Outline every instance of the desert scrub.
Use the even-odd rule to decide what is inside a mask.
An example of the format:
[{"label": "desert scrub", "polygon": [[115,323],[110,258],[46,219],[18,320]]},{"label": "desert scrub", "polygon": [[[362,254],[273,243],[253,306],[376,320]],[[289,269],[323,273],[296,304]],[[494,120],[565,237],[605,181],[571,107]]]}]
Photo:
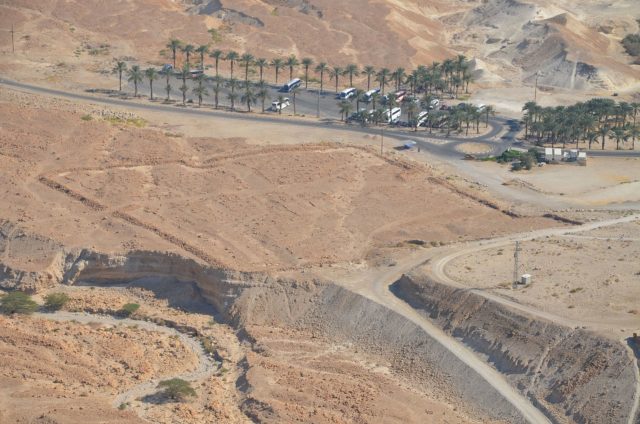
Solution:
[{"label": "desert scrub", "polygon": [[45,301],[44,305],[47,310],[56,311],[62,309],[69,300],[69,296],[64,293],[52,293],[45,296]]},{"label": "desert scrub", "polygon": [[157,387],[158,389],[162,389],[161,394],[165,397],[172,400],[181,402],[186,400],[189,397],[196,397],[196,391],[191,387],[190,383],[184,380],[177,378],[173,378],[175,379],[165,380],[160,382]]},{"label": "desert scrub", "polygon": [[140,307],[140,305],[136,303],[128,303],[124,305],[123,305],[121,309],[117,312],[121,315],[127,317],[134,315],[138,310]]},{"label": "desert scrub", "polygon": [[30,296],[25,293],[18,291],[11,292],[0,297],[0,312],[7,314],[30,314],[34,312],[38,309],[38,304],[32,300]]}]

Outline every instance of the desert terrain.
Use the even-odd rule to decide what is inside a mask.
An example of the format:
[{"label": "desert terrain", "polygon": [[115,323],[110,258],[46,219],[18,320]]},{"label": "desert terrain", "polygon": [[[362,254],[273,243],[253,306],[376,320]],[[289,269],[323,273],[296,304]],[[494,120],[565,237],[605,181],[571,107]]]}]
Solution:
[{"label": "desert terrain", "polygon": [[[638,30],[639,11],[632,0],[579,2],[572,0],[439,0],[428,3],[410,0],[239,0],[7,1],[0,3],[0,27],[8,29],[0,38],[0,356],[0,422],[14,423],[444,423],[640,423],[640,267],[640,159],[635,151],[594,153],[585,167],[566,162],[513,172],[511,164],[492,161],[521,138],[522,105],[535,95],[542,106],[570,104],[599,95],[637,103],[640,71],[619,41]],[[308,57],[319,63],[413,69],[466,55],[472,73],[471,88],[441,101],[450,111],[458,101],[468,101],[480,127],[423,129],[344,123],[336,110],[319,112],[335,105],[333,81],[325,74],[325,94],[318,91],[317,74],[299,94],[298,112],[269,113],[215,106],[210,92],[201,106],[190,91],[188,101],[151,99],[147,81],[126,81],[120,93],[113,62],[159,67],[172,61],[168,39],[268,58]],[[517,277],[532,274],[530,285],[514,285],[514,249],[519,243]],[[217,74],[212,57],[204,56],[207,75]],[[219,70],[226,78],[231,64],[223,58]],[[479,102],[492,106],[485,123]],[[366,85],[366,76],[356,74],[353,85]],[[266,81],[275,80],[273,69],[266,68]],[[279,77],[286,80],[290,70],[284,65]],[[335,91],[347,86],[346,73]],[[291,76],[304,76],[300,65]]]}]

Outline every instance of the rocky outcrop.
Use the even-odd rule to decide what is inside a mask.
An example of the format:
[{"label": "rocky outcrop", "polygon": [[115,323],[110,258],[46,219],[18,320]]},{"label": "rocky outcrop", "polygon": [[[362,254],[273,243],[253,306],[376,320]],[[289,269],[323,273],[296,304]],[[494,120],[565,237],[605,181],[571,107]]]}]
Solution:
[{"label": "rocky outcrop", "polygon": [[471,292],[435,283],[423,275],[413,274],[401,278],[391,287],[394,293],[422,312],[453,336],[461,340],[505,375],[512,384],[529,397],[555,421],[585,423],[593,422],[626,423],[633,405],[636,384],[633,361],[622,344],[588,331],[562,326],[523,315]]}]

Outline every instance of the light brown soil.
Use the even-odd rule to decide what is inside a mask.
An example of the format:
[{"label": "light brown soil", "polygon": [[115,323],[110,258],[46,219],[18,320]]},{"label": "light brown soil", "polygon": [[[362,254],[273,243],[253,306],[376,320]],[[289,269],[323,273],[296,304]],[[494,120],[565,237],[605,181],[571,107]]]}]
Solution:
[{"label": "light brown soil", "polygon": [[[134,249],[176,251],[209,262],[245,270],[266,270],[345,261],[359,261],[379,248],[392,247],[410,239],[446,242],[500,234],[517,229],[551,224],[539,219],[514,219],[450,190],[446,181],[425,166],[401,161],[393,156],[383,157],[365,149],[332,144],[290,146],[251,147],[239,139],[224,139],[172,137],[160,132],[97,120],[84,121],[80,113],[60,112],[2,103],[1,154],[8,159],[3,177],[8,201],[2,205],[1,215],[28,231],[54,240],[68,247],[87,247],[106,252],[124,252]],[[8,263],[22,270],[22,263],[12,250],[7,256]],[[31,122],[27,128],[20,122]],[[473,223],[481,219],[481,227]]]},{"label": "light brown soil", "polygon": [[0,353],[6,366],[0,367],[0,406],[0,422],[141,422],[134,413],[117,411],[110,405],[111,397],[142,381],[186,371],[195,366],[196,358],[185,346],[163,334],[127,327],[116,327],[52,322],[44,319],[0,316]]},{"label": "light brown soil", "polygon": [[636,221],[628,224],[621,224],[615,227],[585,232],[567,236],[538,239],[521,243],[522,251],[520,255],[521,266],[520,273],[532,273],[533,283],[525,288],[510,290],[513,277],[513,248],[493,248],[453,260],[446,270],[453,278],[474,287],[483,287],[546,311],[578,320],[609,323],[625,332],[636,331],[640,323],[640,311],[637,300],[640,296],[640,269],[637,258],[640,253],[640,223]]}]

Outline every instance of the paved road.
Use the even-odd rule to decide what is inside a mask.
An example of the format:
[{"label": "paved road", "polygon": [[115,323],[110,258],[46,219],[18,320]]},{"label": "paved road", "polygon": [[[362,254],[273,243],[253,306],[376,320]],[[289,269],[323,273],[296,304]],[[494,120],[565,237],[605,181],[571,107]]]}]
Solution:
[{"label": "paved road", "polygon": [[457,145],[473,141],[483,141],[494,138],[504,130],[508,132],[500,139],[487,143],[493,148],[487,154],[499,154],[512,144],[515,132],[506,126],[507,120],[503,118],[490,119],[491,129],[489,133],[477,138],[467,138],[452,136],[448,137],[428,133],[424,128],[417,132],[395,127],[384,127],[362,126],[358,124],[347,124],[331,119],[307,119],[293,118],[289,119],[272,114],[230,112],[209,108],[185,107],[156,103],[135,101],[118,98],[62,91],[0,78],[0,85],[38,94],[50,95],[55,97],[134,109],[167,112],[186,115],[216,116],[231,120],[250,122],[258,122],[277,125],[284,125],[331,129],[376,135],[380,135],[384,130],[384,136],[400,140],[410,139],[416,141],[423,150],[445,159],[459,159],[464,155],[456,149]]}]

